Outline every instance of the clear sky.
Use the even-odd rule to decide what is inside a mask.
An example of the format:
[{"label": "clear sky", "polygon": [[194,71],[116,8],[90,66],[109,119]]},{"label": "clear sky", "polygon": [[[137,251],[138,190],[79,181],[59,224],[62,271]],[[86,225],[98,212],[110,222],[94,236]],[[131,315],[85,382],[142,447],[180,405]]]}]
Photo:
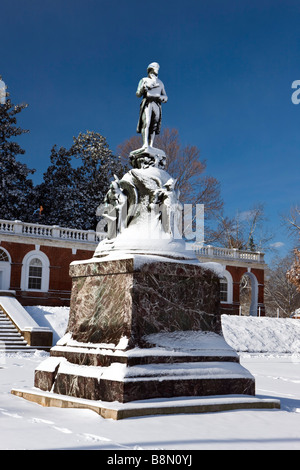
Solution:
[{"label": "clear sky", "polygon": [[112,150],[119,144],[136,133],[139,105],[135,93],[138,81],[146,74],[147,65],[155,60],[160,63],[160,77],[164,82],[169,100],[163,107],[163,127],[178,128],[182,143],[200,147],[202,158],[207,160],[207,173],[219,179],[227,215],[249,210],[254,203],[265,203],[269,229],[275,232],[274,242],[285,243],[277,252],[282,255],[291,243],[281,226],[280,214],[288,212],[291,206],[299,203],[300,169],[299,161],[300,143],[300,106],[292,103],[292,82],[300,79],[300,0],[161,0],[157,2],[129,0],[0,0],[0,71],[14,103],[26,102],[30,106],[20,114],[18,123],[31,132],[21,137],[20,142],[26,153],[22,159],[31,168],[36,168],[35,182],[39,182],[49,163],[50,148],[54,145],[69,147],[72,143],[72,137],[88,130],[99,132],[106,137]]}]

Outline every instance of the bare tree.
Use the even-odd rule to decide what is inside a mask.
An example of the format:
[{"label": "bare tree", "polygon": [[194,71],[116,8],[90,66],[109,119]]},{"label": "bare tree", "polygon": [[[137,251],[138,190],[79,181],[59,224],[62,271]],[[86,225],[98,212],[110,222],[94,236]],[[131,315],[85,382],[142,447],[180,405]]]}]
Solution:
[{"label": "bare tree", "polygon": [[266,250],[269,242],[273,239],[273,235],[267,232],[265,228],[266,217],[265,216],[263,204],[260,203],[253,206],[250,210],[237,213],[235,217],[231,218],[222,215],[218,215],[218,226],[212,234],[213,241],[217,242],[223,246],[230,248],[236,248],[242,250],[259,251]]},{"label": "bare tree", "polygon": [[287,274],[287,278],[291,283],[295,285],[298,291],[300,292],[300,250],[296,249],[294,251],[294,261],[291,267],[288,271]]},{"label": "bare tree", "polygon": [[[296,236],[298,244],[300,241],[300,208],[297,206],[291,208],[290,213],[287,217],[284,217],[284,220],[288,223],[287,227],[289,232],[292,236]],[[293,264],[287,272],[287,277],[288,281],[292,283],[298,290],[300,293],[300,250],[297,246],[294,250],[294,257]]]},{"label": "bare tree", "polygon": [[300,208],[296,205],[291,208],[290,212],[287,216],[283,216],[283,219],[286,224],[286,222],[288,223],[287,227],[289,231],[291,234],[296,236],[299,240],[300,242]]},{"label": "bare tree", "polygon": [[277,309],[279,308],[281,316],[290,317],[296,309],[300,308],[300,293],[292,282],[290,282],[286,274],[290,267],[293,261],[293,255],[291,254],[283,258],[278,257],[274,259],[267,273],[267,279],[265,283],[265,303],[267,314],[271,316],[276,314]]},{"label": "bare tree", "polygon": [[[177,180],[177,186],[180,192],[180,199],[183,204],[190,204],[195,206],[197,204],[204,204],[205,224],[205,231],[207,236],[210,230],[207,222],[214,219],[221,214],[223,207],[223,202],[220,192],[220,182],[215,178],[205,174],[207,161],[200,159],[200,150],[195,146],[181,146],[178,131],[175,129],[166,128],[161,134],[156,137],[155,146],[163,150],[167,156],[166,170]],[[141,147],[142,143],[140,136],[133,136],[118,146],[117,151],[123,162],[128,164],[128,158],[131,151]]]}]

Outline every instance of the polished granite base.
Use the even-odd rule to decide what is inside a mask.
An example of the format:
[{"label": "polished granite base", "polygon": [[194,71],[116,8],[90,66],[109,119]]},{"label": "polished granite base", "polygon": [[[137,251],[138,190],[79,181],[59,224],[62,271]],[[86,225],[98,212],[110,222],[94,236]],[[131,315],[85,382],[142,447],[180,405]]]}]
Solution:
[{"label": "polished granite base", "polygon": [[219,278],[212,270],[203,268],[197,260],[176,260],[158,256],[136,255],[115,258],[107,257],[71,264],[72,289],[69,322],[67,331],[71,333],[74,340],[87,343],[112,343],[116,345],[127,337],[127,348],[144,345],[144,336],[148,334],[169,331],[198,330],[220,332],[221,328],[219,308]]},{"label": "polished granite base", "polygon": [[204,267],[194,260],[175,260],[157,256],[135,255],[113,259],[105,257],[72,264],[70,270],[73,282],[69,322],[66,334],[50,351],[50,356],[36,369],[34,385],[37,389],[65,396],[96,401],[127,403],[132,401],[165,398],[222,395],[255,395],[255,381],[252,375],[240,365],[238,355],[225,341],[222,335],[219,308],[219,276],[212,270]]},{"label": "polished granite base", "polygon": [[111,402],[117,401],[123,403],[138,400],[157,398],[165,398],[185,396],[203,396],[238,394],[255,395],[254,377],[237,362],[224,361],[198,362],[184,362],[172,364],[164,363],[129,367],[124,364],[115,363],[108,367],[90,366],[80,366],[70,363],[65,359],[51,357],[49,361],[45,361],[35,370],[35,387],[45,391],[52,391],[58,394],[81,398]]}]

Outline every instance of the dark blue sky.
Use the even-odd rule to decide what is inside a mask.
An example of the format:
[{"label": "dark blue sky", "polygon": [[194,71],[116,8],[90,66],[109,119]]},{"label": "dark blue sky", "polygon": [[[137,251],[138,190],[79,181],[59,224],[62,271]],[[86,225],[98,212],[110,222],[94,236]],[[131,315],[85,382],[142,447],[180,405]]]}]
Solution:
[{"label": "dark blue sky", "polygon": [[299,202],[300,167],[299,162],[300,136],[300,106],[292,103],[292,81],[300,79],[300,0],[162,0],[156,3],[132,0],[11,0],[6,2],[0,0],[1,30],[0,73],[7,85],[14,103],[26,102],[30,107],[21,113],[18,123],[31,132],[19,139],[26,153],[22,160],[37,171],[34,178],[37,183],[49,164],[50,149],[55,144],[68,147],[72,144],[72,137],[88,130],[97,131],[106,137],[113,151],[120,143],[135,134],[139,105],[135,92],[139,79],[146,74],[147,65],[154,60],[160,63],[160,77],[164,82],[169,100],[163,107],[163,127],[177,127],[183,144],[197,145],[201,150],[201,157],[207,160],[207,173],[220,180],[226,213],[233,216],[236,211],[247,211],[256,202],[264,202],[271,232],[275,230],[274,242],[285,243],[278,253],[284,253],[290,242],[281,226],[280,215]]}]

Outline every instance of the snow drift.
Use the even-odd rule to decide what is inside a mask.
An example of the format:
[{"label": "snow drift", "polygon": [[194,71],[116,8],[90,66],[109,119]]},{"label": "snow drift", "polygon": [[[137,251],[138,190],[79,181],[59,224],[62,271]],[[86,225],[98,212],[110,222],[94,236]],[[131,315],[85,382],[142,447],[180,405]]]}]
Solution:
[{"label": "snow drift", "polygon": [[[295,354],[300,353],[300,320],[285,318],[236,316],[228,315],[222,315],[222,327],[224,338],[229,345],[238,352],[255,353],[284,354]],[[53,346],[64,335],[67,327],[69,311],[69,307],[39,307],[26,307],[27,312],[32,316],[39,326],[50,326],[53,331]]]}]

